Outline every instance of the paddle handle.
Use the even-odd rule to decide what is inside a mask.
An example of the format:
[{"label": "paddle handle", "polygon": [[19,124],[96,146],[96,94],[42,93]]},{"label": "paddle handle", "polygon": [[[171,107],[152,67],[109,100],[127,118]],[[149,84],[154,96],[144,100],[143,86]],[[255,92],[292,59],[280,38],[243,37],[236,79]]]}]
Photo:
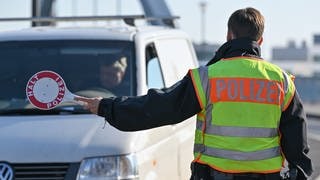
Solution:
[{"label": "paddle handle", "polygon": [[69,101],[71,101],[83,106],[84,104],[85,106],[85,102],[75,100],[76,97],[82,97],[77,95],[76,95],[72,93],[71,93],[67,88],[66,93],[63,100],[64,102]]}]

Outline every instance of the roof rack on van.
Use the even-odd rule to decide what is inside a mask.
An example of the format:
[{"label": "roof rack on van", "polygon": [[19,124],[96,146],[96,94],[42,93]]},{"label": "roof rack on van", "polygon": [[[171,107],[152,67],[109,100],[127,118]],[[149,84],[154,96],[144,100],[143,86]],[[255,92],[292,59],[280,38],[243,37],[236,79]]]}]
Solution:
[{"label": "roof rack on van", "polygon": [[179,16],[161,17],[147,17],[143,15],[118,15],[114,16],[75,16],[55,17],[22,17],[4,18],[0,18],[0,22],[4,22],[4,21],[8,22],[13,21],[26,21],[37,22],[42,23],[40,22],[45,22],[72,21],[100,21],[104,20],[108,21],[115,20],[123,20],[126,24],[131,26],[135,26],[135,20],[145,20],[147,21],[162,20],[165,25],[171,26],[170,22],[175,19],[179,19]]}]

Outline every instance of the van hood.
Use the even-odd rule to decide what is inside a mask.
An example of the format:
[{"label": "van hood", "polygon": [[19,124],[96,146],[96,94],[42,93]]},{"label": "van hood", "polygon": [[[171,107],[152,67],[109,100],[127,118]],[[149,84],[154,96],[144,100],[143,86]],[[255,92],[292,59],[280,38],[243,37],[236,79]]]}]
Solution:
[{"label": "van hood", "polygon": [[0,161],[6,161],[14,163],[21,162],[79,162],[85,157],[102,156],[124,154],[137,151],[135,142],[139,142],[140,132],[123,132],[112,127],[101,118],[95,115],[78,115],[24,116],[0,116]]}]

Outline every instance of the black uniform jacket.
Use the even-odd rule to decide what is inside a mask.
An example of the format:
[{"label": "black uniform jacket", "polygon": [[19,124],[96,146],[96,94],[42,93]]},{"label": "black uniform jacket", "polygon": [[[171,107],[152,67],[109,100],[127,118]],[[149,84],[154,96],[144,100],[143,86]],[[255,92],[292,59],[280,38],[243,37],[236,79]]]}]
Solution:
[{"label": "black uniform jacket", "polygon": [[[135,97],[122,97],[106,98],[101,101],[99,106],[98,115],[102,116],[113,126],[122,131],[134,131],[148,129],[166,125],[179,123],[201,111],[201,110],[191,78],[188,73],[184,78],[169,88],[159,89],[150,89],[146,95]],[[311,161],[307,156],[309,149],[307,142],[307,137],[306,118],[300,98],[296,90],[292,101],[287,109],[282,113],[280,122],[281,144],[282,151],[290,165],[297,167],[303,175],[309,176],[312,172],[312,166]],[[245,38],[239,38],[227,42],[219,48],[212,60],[209,61],[208,65],[213,64],[223,58],[227,58],[241,56],[248,56],[260,58],[260,47],[256,42]]]}]

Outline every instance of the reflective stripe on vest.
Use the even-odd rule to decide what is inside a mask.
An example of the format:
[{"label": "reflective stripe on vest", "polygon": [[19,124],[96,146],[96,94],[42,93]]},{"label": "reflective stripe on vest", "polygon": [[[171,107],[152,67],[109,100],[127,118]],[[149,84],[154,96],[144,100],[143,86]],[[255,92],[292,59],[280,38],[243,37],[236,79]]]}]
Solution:
[{"label": "reflective stripe on vest", "polygon": [[[243,137],[266,137],[264,138],[270,137],[274,137],[278,136],[278,129],[276,128],[267,128],[247,127],[236,127],[220,126],[214,125],[216,126],[206,125],[206,133],[209,134],[223,136]],[[197,122],[196,128],[200,131],[202,131],[203,123],[204,122],[198,121]]]},{"label": "reflective stripe on vest", "polygon": [[284,72],[283,71],[284,81],[284,87],[285,95],[283,103],[281,105],[282,111],[285,111],[289,105],[292,99],[294,94],[295,88],[292,78],[290,78],[288,74]]},{"label": "reflective stripe on vest", "polygon": [[[244,152],[228,150],[224,150],[216,148],[208,147],[206,147],[206,149],[203,153],[203,154],[221,158],[229,159],[233,160],[244,161],[262,160],[271,158],[279,156],[280,152],[280,147],[278,146],[276,147],[275,147],[263,150],[252,152]],[[195,143],[194,149],[198,152],[197,150],[202,150],[202,145],[196,144]]]},{"label": "reflective stripe on vest", "polygon": [[[290,78],[279,68],[267,62],[254,59],[240,57],[242,58],[234,58],[235,62],[230,63],[222,60],[211,66],[192,70],[190,72],[196,93],[201,94],[202,98],[198,97],[199,103],[203,105],[202,110],[198,115],[194,150],[196,158],[195,160],[209,165],[225,172],[264,172],[277,171],[281,168],[282,158],[280,153],[278,129],[281,113],[289,104],[294,94],[294,85]],[[259,166],[261,159],[265,164]],[[234,161],[238,161],[233,165]]]},{"label": "reflective stripe on vest", "polygon": [[[207,68],[206,68],[202,66],[198,68],[200,69],[195,69],[192,73],[191,70],[189,72],[193,81],[193,82],[197,83],[197,86],[199,89],[196,93],[199,100],[200,105],[202,109],[205,108],[206,104],[206,99],[209,99],[206,97],[208,97],[206,92],[207,92],[208,82],[208,73]],[[200,80],[197,80],[202,78],[206,78],[204,80],[198,81]],[[201,88],[203,87],[207,88],[205,89],[206,91],[204,91],[204,89]]]}]

